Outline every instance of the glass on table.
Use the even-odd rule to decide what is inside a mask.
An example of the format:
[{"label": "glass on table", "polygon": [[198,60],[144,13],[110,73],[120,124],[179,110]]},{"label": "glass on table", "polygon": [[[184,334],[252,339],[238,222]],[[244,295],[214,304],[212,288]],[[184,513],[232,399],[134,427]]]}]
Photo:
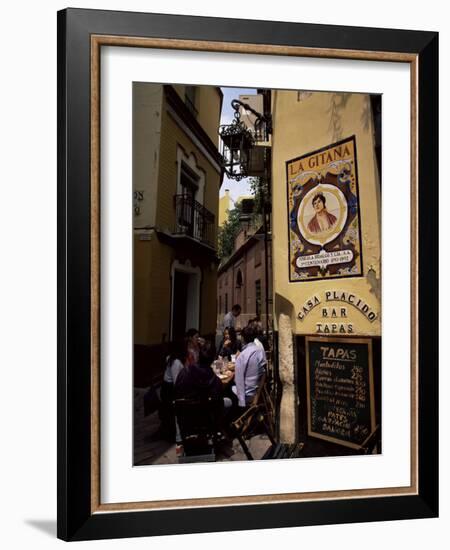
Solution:
[{"label": "glass on table", "polygon": [[213,369],[216,375],[218,375],[222,374],[225,366],[223,359],[219,356],[219,358],[213,362]]}]

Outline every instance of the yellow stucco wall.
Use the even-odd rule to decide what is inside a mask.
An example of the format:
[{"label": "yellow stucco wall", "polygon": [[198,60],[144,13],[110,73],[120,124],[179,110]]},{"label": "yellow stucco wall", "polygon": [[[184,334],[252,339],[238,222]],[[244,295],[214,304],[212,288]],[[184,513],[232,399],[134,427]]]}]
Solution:
[{"label": "yellow stucco wall", "polygon": [[[177,257],[175,249],[159,241],[155,233],[153,233],[150,240],[140,240],[140,234],[134,234],[134,266],[135,270],[134,287],[134,344],[150,345],[168,341],[170,337],[171,279],[171,269],[173,262]],[[198,327],[202,334],[214,334],[216,327],[217,268],[214,262],[205,261],[197,257],[197,264],[201,266],[202,274],[200,292],[200,322]]]},{"label": "yellow stucco wall", "polygon": [[153,233],[150,240],[142,241],[139,234],[135,234],[134,239],[134,338],[135,344],[149,345],[169,340],[170,331],[170,309],[171,289],[170,270],[174,254],[171,248],[159,242],[157,236]]},{"label": "yellow stucco wall", "polygon": [[218,222],[220,228],[228,219],[228,212],[232,207],[232,203],[229,195],[229,191],[226,191],[224,196],[219,199]]},{"label": "yellow stucco wall", "polygon": [[161,85],[141,82],[133,82],[133,89],[133,225],[135,229],[155,226],[155,220],[158,188],[157,184],[158,178],[160,131],[163,89]]},{"label": "yellow stucco wall", "polygon": [[198,121],[204,129],[214,144],[218,145],[219,142],[218,129],[220,121],[221,109],[221,96],[218,88],[209,86],[201,86],[198,88],[199,98],[199,107]]},{"label": "yellow stucco wall", "polygon": [[158,200],[156,222],[157,227],[173,228],[175,220],[175,211],[173,205],[173,197],[176,193],[178,175],[177,152],[180,145],[186,158],[194,154],[197,169],[201,170],[205,175],[204,199],[202,204],[215,215],[217,222],[219,198],[220,175],[198,148],[177,124],[164,107],[162,115],[162,125],[161,132]]},{"label": "yellow stucco wall", "polygon": [[199,329],[202,335],[211,335],[215,333],[216,329],[217,309],[216,310],[217,298],[217,266],[214,262],[210,262],[202,267],[201,298],[200,321]]},{"label": "yellow stucco wall", "polygon": [[[316,93],[299,95],[296,91],[274,91],[273,96],[273,139],[272,144],[273,166],[273,230],[274,294],[275,320],[281,312],[290,316],[293,329],[298,334],[316,334],[318,323],[352,324],[352,335],[364,335],[379,336],[381,331],[380,246],[380,202],[379,179],[374,150],[373,127],[369,96],[361,94]],[[302,156],[352,135],[356,137],[358,171],[361,233],[363,256],[363,276],[359,277],[293,282],[289,282],[288,219],[286,172],[286,161]],[[326,291],[350,292],[369,305],[379,316],[371,323],[355,306],[337,301],[321,304],[310,311],[302,321],[297,318],[298,313],[307,300],[316,295],[324,301]],[[322,307],[346,307],[347,319],[331,319],[323,317]]]},{"label": "yellow stucco wall", "polygon": [[[217,146],[219,142],[218,129],[220,121],[221,109],[221,93],[219,88],[211,86],[196,86],[196,99],[195,106],[198,112],[197,120],[213,142]],[[185,101],[185,85],[174,85],[173,87],[183,101]]]},{"label": "yellow stucco wall", "polygon": [[[179,260],[183,253],[168,244],[160,242],[155,230],[148,230],[135,232],[134,239],[134,343],[148,346],[170,340],[171,270],[175,258]],[[204,183],[203,194],[203,205],[214,214],[217,225],[219,197],[220,174],[187,134],[175,121],[166,108],[166,101],[163,97],[161,108],[161,118],[160,139],[158,155],[159,160],[157,181],[148,179],[149,185],[157,185],[157,189],[153,196],[157,198],[153,225],[159,230],[171,233],[175,228],[175,219],[174,196],[177,192],[180,149],[185,158],[195,159],[195,169],[201,173]],[[217,267],[215,263],[198,253],[186,259],[201,267],[202,275],[200,293],[200,329],[203,334],[214,333],[216,325],[216,299]],[[210,126],[216,125],[214,136],[217,136],[217,123],[220,104],[220,99],[216,91],[211,96],[202,94],[198,96],[200,111],[209,109],[208,102],[215,97],[215,109],[211,110],[210,119]],[[144,156],[135,157],[135,162],[139,163]],[[184,98],[184,92],[178,89],[179,94]],[[145,148],[145,142],[140,148]]]}]

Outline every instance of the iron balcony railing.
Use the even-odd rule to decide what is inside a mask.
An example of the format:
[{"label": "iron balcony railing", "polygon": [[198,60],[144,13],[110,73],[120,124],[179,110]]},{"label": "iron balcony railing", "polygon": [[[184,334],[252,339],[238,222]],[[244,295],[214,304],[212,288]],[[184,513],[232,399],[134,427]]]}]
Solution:
[{"label": "iron balcony railing", "polygon": [[215,215],[189,195],[174,195],[174,201],[176,213],[176,221],[175,234],[189,236],[196,240],[209,246],[215,248]]}]

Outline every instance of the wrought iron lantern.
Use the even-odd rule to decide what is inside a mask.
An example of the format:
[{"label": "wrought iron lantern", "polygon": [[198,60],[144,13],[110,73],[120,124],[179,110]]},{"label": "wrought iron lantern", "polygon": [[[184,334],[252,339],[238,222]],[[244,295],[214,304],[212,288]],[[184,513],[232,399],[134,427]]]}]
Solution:
[{"label": "wrought iron lantern", "polygon": [[[271,120],[270,115],[266,116],[256,111],[248,104],[236,99],[230,103],[235,112],[233,122],[228,125],[221,125],[219,129],[219,134],[221,138],[221,148],[222,164],[226,174],[230,178],[238,181],[251,175],[260,175],[257,170],[262,171],[255,164],[261,164],[262,154],[254,156],[256,141],[267,140],[268,135],[271,131]],[[253,130],[250,129],[247,124],[241,120],[241,107],[244,109],[247,116],[250,114],[254,116],[252,124]]]},{"label": "wrought iron lantern", "polygon": [[222,164],[225,171],[229,178],[239,181],[248,175],[250,152],[254,145],[254,141],[252,133],[240,119],[239,111],[236,111],[234,121],[229,125],[221,125],[219,129],[219,133],[222,145]]}]

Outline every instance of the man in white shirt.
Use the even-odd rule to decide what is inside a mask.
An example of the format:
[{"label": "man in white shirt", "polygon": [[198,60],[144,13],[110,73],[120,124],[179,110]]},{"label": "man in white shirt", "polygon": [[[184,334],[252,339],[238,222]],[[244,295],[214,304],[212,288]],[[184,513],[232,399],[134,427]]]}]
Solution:
[{"label": "man in white shirt", "polygon": [[236,319],[241,313],[241,306],[238,304],[234,304],[230,312],[226,313],[221,324],[217,328],[215,345],[216,343],[216,350],[218,349],[221,342],[223,338],[223,334],[225,329],[230,327],[236,330]]},{"label": "man in white shirt", "polygon": [[226,328],[230,328],[236,329],[235,322],[236,322],[236,318],[240,315],[241,311],[241,307],[239,304],[235,304],[232,308],[224,317],[222,325],[222,333]]}]

